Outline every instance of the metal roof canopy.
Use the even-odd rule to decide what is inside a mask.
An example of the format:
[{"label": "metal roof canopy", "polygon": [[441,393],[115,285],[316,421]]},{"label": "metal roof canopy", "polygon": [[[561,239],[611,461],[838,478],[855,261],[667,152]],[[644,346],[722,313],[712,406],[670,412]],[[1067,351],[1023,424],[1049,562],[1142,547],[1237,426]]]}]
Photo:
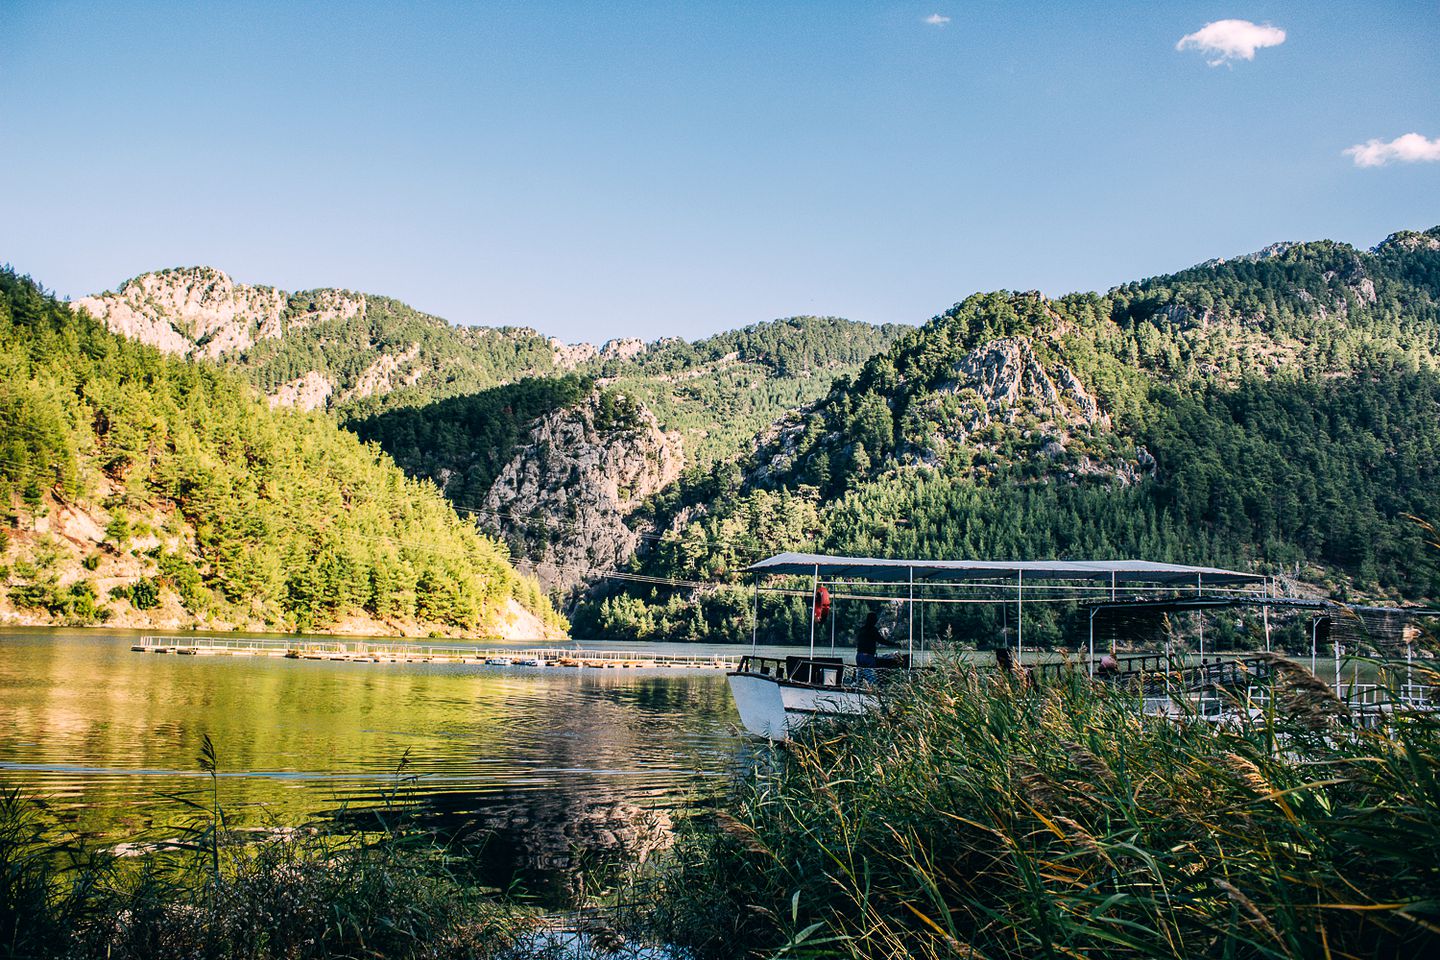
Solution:
[{"label": "metal roof canopy", "polygon": [[1244,595],[1244,596],[1225,595],[1221,596],[1182,596],[1172,598],[1110,601],[1112,600],[1080,600],[1082,607],[1100,612],[1128,610],[1167,612],[1185,612],[1190,610],[1235,607],[1260,607],[1284,610],[1288,609],[1358,617],[1365,614],[1392,615],[1411,617],[1440,617],[1440,608],[1413,606],[1382,606],[1344,603],[1336,600]]},{"label": "metal roof canopy", "polygon": [[760,575],[798,575],[836,577],[863,577],[868,581],[897,582],[1009,582],[1040,580],[1078,581],[1122,585],[1141,583],[1186,586],[1264,586],[1267,576],[1215,568],[1131,560],[1097,561],[1039,561],[913,560],[852,557],[786,552],[752,564],[744,572]]}]

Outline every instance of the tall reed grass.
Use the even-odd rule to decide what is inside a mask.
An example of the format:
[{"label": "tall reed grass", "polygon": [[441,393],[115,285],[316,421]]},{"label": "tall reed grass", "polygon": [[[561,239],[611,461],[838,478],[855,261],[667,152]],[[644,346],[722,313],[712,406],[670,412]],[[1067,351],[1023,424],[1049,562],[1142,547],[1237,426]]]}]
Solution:
[{"label": "tall reed grass", "polygon": [[1142,716],[1131,696],[1074,675],[1037,686],[1011,675],[982,674],[958,664],[923,673],[887,698],[879,715],[818,724],[738,782],[733,796],[708,822],[684,830],[666,866],[642,881],[640,927],[692,956],[1285,958],[1440,956],[1440,716],[1398,716],[1388,729],[1362,730],[1325,684],[1299,666],[1280,661],[1276,695],[1260,715],[1229,724]]}]

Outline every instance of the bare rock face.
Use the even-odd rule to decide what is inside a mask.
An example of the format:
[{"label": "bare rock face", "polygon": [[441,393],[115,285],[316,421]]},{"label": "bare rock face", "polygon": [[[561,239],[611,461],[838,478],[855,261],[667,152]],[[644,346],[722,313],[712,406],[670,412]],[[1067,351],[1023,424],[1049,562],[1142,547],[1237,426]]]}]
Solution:
[{"label": "bare rock face", "polygon": [[413,343],[399,355],[383,354],[361,373],[354,386],[343,395],[346,400],[390,392],[397,387],[413,384],[423,371],[415,368],[405,371],[405,367],[418,359],[420,352],[420,345]]},{"label": "bare rock face", "polygon": [[212,359],[247,349],[258,339],[281,335],[289,295],[272,288],[237,284],[224,272],[206,266],[148,273],[126,282],[118,291],[80,299],[74,305],[101,320],[112,331],[152,345],[166,352]]},{"label": "bare rock face", "polygon": [[661,431],[654,416],[640,404],[624,400],[619,411],[597,391],[577,405],[551,413],[534,423],[524,444],[501,471],[485,499],[485,511],[495,518],[512,551],[547,590],[571,591],[592,576],[630,559],[642,539],[624,521],[645,499],[679,477],[684,461],[680,434]]},{"label": "bare rock face", "polygon": [[1028,338],[1014,336],[983,343],[953,364],[953,379],[941,384],[917,411],[917,420],[931,426],[918,430],[910,453],[915,463],[931,464],[943,461],[957,448],[989,457],[987,469],[1018,434],[1024,449],[1048,462],[1047,472],[1072,481],[1087,477],[1130,484],[1155,471],[1154,459],[1141,449],[1120,446],[1102,439],[1112,426],[1111,419],[1073,370],[1060,362],[1042,363]]},{"label": "bare rock face", "polygon": [[647,345],[641,340],[637,338],[618,338],[607,341],[600,349],[598,357],[602,360],[626,360],[647,352]]},{"label": "bare rock face", "polygon": [[1407,252],[1440,251],[1440,226],[1424,232],[1412,231],[1401,231],[1389,236],[1375,248],[1376,252],[1380,252],[1390,248],[1397,249]]},{"label": "bare rock face", "polygon": [[592,344],[588,343],[567,344],[557,338],[552,337],[549,342],[554,352],[554,362],[557,367],[566,370],[572,370],[585,363],[596,358],[599,354],[599,349]]},{"label": "bare rock face", "polygon": [[1110,420],[1073,372],[1062,364],[1055,364],[1053,378],[1036,356],[1028,338],[1015,337],[996,340],[980,345],[958,361],[953,368],[954,379],[938,387],[936,393],[943,395],[963,394],[974,398],[973,418],[966,432],[973,432],[997,420],[1011,424],[1023,412],[1071,426],[1082,424],[1108,426]]},{"label": "bare rock face", "polygon": [[[289,295],[288,302],[291,313],[287,323],[287,329],[298,329],[338,319],[347,319],[366,316],[367,301],[364,295],[336,289],[327,288]],[[261,327],[261,336],[280,336],[286,331],[278,326],[273,328]]]},{"label": "bare rock face", "polygon": [[279,406],[287,406],[309,411],[323,408],[333,390],[332,384],[322,375],[315,371],[310,371],[304,375],[282,385],[269,398],[269,403],[272,408]]},{"label": "bare rock face", "polygon": [[1288,251],[1300,245],[1299,243],[1282,241],[1267,246],[1256,252],[1229,257],[1214,258],[1203,262],[1197,266],[1203,268],[1213,268],[1231,262],[1258,262],[1283,256]]}]

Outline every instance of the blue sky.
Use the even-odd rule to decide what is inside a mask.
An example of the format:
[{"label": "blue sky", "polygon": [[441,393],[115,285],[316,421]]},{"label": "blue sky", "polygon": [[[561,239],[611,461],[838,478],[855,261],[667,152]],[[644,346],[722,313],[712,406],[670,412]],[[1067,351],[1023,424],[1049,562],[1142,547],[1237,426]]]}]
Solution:
[{"label": "blue sky", "polygon": [[[525,324],[568,340],[696,335],[803,312],[918,323],[979,289],[1093,290],[1281,240],[1329,237],[1369,247],[1395,229],[1440,225],[1440,100],[1440,6],[1429,2],[1017,3],[1013,0],[718,3],[95,3],[4,0],[0,4],[0,162],[8,199],[0,216],[0,257],[68,297],[107,289],[146,269],[203,263],[288,290],[334,285],[394,296],[459,323]],[[1214,66],[1215,51],[1175,48],[1181,38],[1225,18],[1284,30],[1284,41]],[[1410,151],[1370,151],[1371,167],[1346,148],[1418,133]]]}]

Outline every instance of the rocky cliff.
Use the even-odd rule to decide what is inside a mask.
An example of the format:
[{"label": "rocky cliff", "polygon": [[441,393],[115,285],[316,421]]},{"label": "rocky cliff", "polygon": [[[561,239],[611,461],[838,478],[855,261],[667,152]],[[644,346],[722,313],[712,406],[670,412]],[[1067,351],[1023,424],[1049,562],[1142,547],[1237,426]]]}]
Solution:
[{"label": "rocky cliff", "polygon": [[1107,475],[1123,483],[1131,483],[1154,465],[1144,448],[1123,447],[1124,456],[1093,441],[1112,427],[1112,419],[1072,369],[1058,360],[1041,362],[1029,337],[1009,337],[983,343],[955,362],[948,377],[916,405],[912,419],[930,428],[917,430],[910,450],[916,461],[931,464],[946,460],[952,448],[959,447],[1000,459],[1014,437],[1019,436],[1022,449],[1054,463],[1053,472],[1071,477]]},{"label": "rocky cliff", "polygon": [[[170,353],[214,359],[249,348],[257,340],[283,334],[289,295],[273,288],[236,284],[226,273],[204,266],[152,272],[126,281],[118,290],[80,299],[73,304],[104,322],[109,329]],[[363,311],[363,299],[346,305]]]},{"label": "rocky cliff", "polygon": [[662,431],[651,412],[622,394],[597,390],[575,405],[556,410],[538,420],[494,482],[485,500],[482,518],[499,528],[525,572],[533,574],[547,589],[569,592],[590,578],[625,562],[638,550],[643,537],[625,521],[644,500],[678,478],[685,459],[679,434]]}]

